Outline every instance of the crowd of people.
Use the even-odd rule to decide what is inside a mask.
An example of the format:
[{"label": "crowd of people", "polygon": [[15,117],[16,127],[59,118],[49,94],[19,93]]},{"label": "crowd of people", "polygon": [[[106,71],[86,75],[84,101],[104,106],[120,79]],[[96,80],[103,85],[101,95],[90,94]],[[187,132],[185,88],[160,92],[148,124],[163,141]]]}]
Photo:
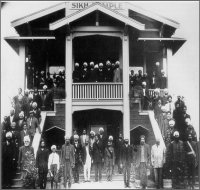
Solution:
[{"label": "crowd of people", "polygon": [[73,81],[74,83],[83,82],[122,82],[122,71],[120,67],[120,63],[121,62],[117,61],[114,63],[112,63],[108,60],[107,59],[105,66],[103,63],[95,64],[92,60],[89,64],[86,62],[84,62],[82,66],[78,63],[75,63],[75,67],[72,75]]}]

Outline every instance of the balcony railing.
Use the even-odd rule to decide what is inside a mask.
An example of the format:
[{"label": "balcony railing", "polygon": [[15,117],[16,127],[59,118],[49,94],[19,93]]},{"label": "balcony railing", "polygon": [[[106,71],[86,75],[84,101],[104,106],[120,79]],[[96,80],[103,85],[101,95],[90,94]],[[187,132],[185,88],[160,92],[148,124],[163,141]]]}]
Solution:
[{"label": "balcony railing", "polygon": [[73,83],[72,86],[72,99],[76,100],[83,99],[95,100],[106,99],[123,99],[123,83]]}]

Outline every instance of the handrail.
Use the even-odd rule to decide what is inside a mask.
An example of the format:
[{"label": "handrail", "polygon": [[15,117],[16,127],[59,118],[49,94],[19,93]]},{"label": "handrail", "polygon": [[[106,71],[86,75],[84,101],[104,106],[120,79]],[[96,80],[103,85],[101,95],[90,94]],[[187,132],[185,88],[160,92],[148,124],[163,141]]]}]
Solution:
[{"label": "handrail", "polygon": [[159,138],[160,140],[160,144],[166,148],[162,135],[158,124],[156,120],[155,121],[154,112],[152,111],[147,111],[148,113],[151,124],[155,137],[155,138]]},{"label": "handrail", "polygon": [[[38,150],[41,138],[41,135],[37,130],[33,139],[32,146],[34,149],[34,153],[36,159],[37,150]],[[41,118],[40,127],[42,133],[43,131],[46,118],[47,112],[43,111],[41,113]]]}]

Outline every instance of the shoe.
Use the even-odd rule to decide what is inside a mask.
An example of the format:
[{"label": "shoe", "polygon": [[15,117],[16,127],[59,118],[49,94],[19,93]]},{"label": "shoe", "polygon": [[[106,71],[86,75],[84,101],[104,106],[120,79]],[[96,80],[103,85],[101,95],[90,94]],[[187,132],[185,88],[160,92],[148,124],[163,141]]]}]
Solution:
[{"label": "shoe", "polygon": [[88,181],[86,180],[83,181],[84,183]]},{"label": "shoe", "polygon": [[87,182],[92,182],[89,180],[87,180]]}]

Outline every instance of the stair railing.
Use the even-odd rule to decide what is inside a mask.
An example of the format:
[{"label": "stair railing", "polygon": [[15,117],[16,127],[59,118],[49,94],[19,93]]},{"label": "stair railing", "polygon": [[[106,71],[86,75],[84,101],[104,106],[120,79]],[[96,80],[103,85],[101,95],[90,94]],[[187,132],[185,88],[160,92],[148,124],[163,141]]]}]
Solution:
[{"label": "stair railing", "polygon": [[[39,147],[40,142],[41,138],[41,134],[40,133],[36,131],[35,135],[33,139],[32,146],[34,149],[34,153],[36,159],[36,154]],[[42,133],[43,131],[45,122],[47,113],[44,111],[42,111],[41,114],[41,118],[40,127]]]},{"label": "stair railing", "polygon": [[148,110],[148,113],[149,117],[152,127],[155,137],[155,138],[159,138],[160,140],[160,144],[164,146],[165,147],[166,147],[162,136],[161,131],[157,122],[155,119],[154,115],[154,111],[150,110]]}]

